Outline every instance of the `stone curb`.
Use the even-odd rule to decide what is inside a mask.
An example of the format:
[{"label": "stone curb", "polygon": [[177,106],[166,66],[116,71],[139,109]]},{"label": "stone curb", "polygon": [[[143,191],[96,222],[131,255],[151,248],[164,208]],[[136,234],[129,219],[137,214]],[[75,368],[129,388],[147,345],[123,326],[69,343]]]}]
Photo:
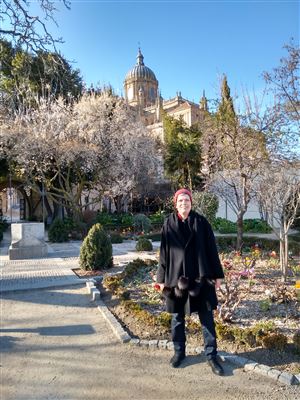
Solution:
[{"label": "stone curb", "polygon": [[[100,300],[101,293],[95,286],[96,281],[93,279],[89,279],[86,283],[87,288],[92,295],[92,299],[97,301],[98,309],[109,324],[115,334],[121,342],[125,343],[129,342],[130,345],[138,346],[153,349],[166,349],[170,351],[174,350],[174,345],[172,341],[164,340],[154,340],[156,339],[149,340],[133,338],[125,331],[119,322],[106,306],[105,303]],[[300,385],[300,374],[296,375],[283,371],[276,370],[276,369],[263,364],[260,364],[250,359],[232,354],[220,350],[217,355],[224,361],[228,361],[233,364],[243,368],[244,372],[254,372],[272,379],[280,383],[288,385]],[[203,347],[193,347],[192,345],[188,344],[186,348],[187,354],[201,354],[203,351]]]},{"label": "stone curb", "polygon": [[93,278],[87,281],[86,284],[88,291],[92,296],[92,301],[97,301],[97,307],[100,312],[104,318],[108,323],[117,337],[121,342],[125,343],[131,340],[131,336],[125,331],[115,317],[109,310],[100,298],[101,294],[99,290],[95,285],[98,281]]},{"label": "stone curb", "polygon": [[[281,383],[288,385],[300,385],[300,375],[294,375],[290,373],[282,371],[277,370],[273,368],[263,364],[259,364],[252,360],[225,352],[219,350],[218,354],[222,361],[228,361],[233,364],[243,368],[244,372],[252,371],[259,374],[270,378]],[[130,339],[129,344],[137,346],[148,347],[149,349],[154,348],[158,348],[162,349],[173,350],[173,342],[165,340],[150,340]],[[188,354],[199,354],[203,351],[203,347],[192,347],[191,345],[187,345],[186,350]]]}]

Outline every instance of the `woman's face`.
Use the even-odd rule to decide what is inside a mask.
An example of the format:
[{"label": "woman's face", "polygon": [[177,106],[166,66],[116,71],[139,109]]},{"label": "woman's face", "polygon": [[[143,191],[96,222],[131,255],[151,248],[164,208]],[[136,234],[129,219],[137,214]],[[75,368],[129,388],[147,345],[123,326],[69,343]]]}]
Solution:
[{"label": "woman's face", "polygon": [[185,217],[188,215],[191,210],[191,202],[190,197],[186,194],[180,194],[177,198],[176,204],[176,208],[180,215],[181,215]]}]

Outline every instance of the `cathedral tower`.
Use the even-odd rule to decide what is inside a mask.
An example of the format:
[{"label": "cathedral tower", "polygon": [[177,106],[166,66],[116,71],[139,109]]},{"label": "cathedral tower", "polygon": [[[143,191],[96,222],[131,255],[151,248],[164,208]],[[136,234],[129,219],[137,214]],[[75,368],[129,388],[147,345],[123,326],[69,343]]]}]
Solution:
[{"label": "cathedral tower", "polygon": [[144,58],[139,47],[136,64],[127,74],[124,83],[124,89],[125,97],[129,104],[133,106],[147,107],[155,105],[156,101],[157,94],[158,88],[158,82],[153,71],[149,67],[145,66],[144,62]]}]

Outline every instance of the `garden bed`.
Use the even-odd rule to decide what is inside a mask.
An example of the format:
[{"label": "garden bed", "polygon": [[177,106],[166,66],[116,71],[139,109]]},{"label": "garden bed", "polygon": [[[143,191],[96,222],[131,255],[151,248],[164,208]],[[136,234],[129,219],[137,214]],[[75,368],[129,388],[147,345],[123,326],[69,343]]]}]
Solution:
[{"label": "garden bed", "polygon": [[[292,339],[300,324],[299,302],[295,296],[294,281],[292,277],[284,286],[286,291],[283,291],[279,271],[276,266],[270,268],[265,261],[261,260],[256,263],[255,274],[251,279],[240,280],[239,291],[243,294],[242,298],[231,319],[230,323],[218,320],[219,349],[238,354],[267,365],[296,374],[300,374],[300,355],[294,344]],[[152,262],[146,263],[141,260],[129,268],[129,274],[124,275],[120,274],[106,278],[101,286],[102,298],[110,310],[132,337],[137,337],[141,339],[170,339],[170,315],[164,312],[164,301],[160,293],[156,291],[153,286],[157,266]],[[260,323],[263,329],[270,327],[276,332],[285,335],[288,343],[280,350],[269,348],[244,340],[241,334]],[[203,345],[200,329],[197,319],[193,316],[187,319],[187,342],[194,346],[199,346]],[[239,340],[225,340],[224,328],[227,334],[227,328],[238,336]],[[281,293],[285,293],[286,301],[279,297]],[[119,267],[116,271],[120,272]]]}]

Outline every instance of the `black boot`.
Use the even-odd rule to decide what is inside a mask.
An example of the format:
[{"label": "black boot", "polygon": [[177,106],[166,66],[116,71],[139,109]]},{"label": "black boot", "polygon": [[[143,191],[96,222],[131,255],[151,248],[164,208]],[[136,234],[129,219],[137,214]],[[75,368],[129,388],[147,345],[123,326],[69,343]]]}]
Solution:
[{"label": "black boot", "polygon": [[223,376],[224,375],[224,371],[222,367],[216,358],[211,358],[213,359],[208,360],[208,364],[209,364],[211,368],[213,373],[219,376]]},{"label": "black boot", "polygon": [[171,358],[170,363],[171,364],[173,368],[175,368],[179,367],[182,362],[185,358],[185,353],[183,352],[175,352],[174,356]]}]

